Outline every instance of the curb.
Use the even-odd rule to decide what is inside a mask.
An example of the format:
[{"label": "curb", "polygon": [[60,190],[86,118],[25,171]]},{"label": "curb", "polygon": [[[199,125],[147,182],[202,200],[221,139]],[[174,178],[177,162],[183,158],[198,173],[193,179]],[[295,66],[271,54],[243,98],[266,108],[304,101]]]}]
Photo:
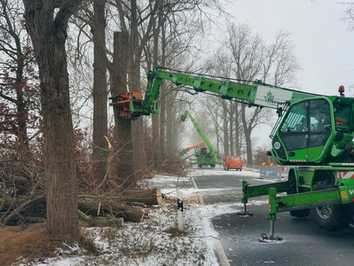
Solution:
[{"label": "curb", "polygon": [[[217,258],[218,262],[220,266],[230,266],[229,260],[228,259],[224,251],[223,245],[219,239],[215,239],[214,242],[215,240],[214,252]],[[203,197],[198,192],[198,199],[200,203],[200,204],[205,205],[205,203]],[[198,189],[198,187],[194,178],[195,177],[191,177],[193,185],[195,189]]]}]

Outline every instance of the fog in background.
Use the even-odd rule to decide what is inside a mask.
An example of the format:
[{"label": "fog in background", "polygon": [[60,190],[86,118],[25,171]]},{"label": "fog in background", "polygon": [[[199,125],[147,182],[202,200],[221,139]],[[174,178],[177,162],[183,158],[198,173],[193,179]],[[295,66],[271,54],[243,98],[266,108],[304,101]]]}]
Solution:
[{"label": "fog in background", "polygon": [[[300,68],[295,80],[286,86],[322,94],[336,95],[338,86],[342,83],[346,88],[347,96],[354,96],[354,50],[354,33],[345,13],[346,4],[340,1],[324,0],[320,1],[302,0],[238,0],[236,1],[226,1],[223,6],[228,15],[217,15],[213,17],[214,24],[205,29],[205,34],[198,45],[204,57],[208,57],[217,49],[226,37],[228,22],[249,25],[252,31],[258,34],[267,42],[272,42],[279,31],[284,31],[289,33],[294,45],[294,52]],[[271,122],[269,125],[263,125],[254,130],[254,148],[271,144],[268,137],[272,126]]]}]

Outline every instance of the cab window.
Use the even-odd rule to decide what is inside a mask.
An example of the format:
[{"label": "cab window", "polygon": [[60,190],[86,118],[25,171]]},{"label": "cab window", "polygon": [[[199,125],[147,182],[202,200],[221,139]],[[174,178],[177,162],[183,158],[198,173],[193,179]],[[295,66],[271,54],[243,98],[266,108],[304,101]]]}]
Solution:
[{"label": "cab window", "polygon": [[353,119],[352,106],[353,105],[349,104],[344,105],[344,104],[335,103],[334,105],[335,111],[335,118],[336,130],[347,132],[351,132],[353,129]]},{"label": "cab window", "polygon": [[281,132],[284,133],[295,133],[306,132],[308,131],[307,118],[307,109],[306,102],[303,102],[293,106],[289,111],[288,115],[281,128]]},{"label": "cab window", "polygon": [[286,118],[280,128],[280,136],[284,143],[288,151],[310,147],[314,147],[324,145],[330,134],[331,130],[331,118],[330,114],[329,103],[321,98],[316,100],[312,100],[301,102],[290,107]]}]

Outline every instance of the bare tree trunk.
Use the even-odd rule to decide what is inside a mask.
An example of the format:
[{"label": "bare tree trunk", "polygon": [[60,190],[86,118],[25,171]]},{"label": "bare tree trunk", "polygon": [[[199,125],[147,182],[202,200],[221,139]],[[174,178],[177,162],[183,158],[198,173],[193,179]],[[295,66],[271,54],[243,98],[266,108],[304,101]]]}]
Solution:
[{"label": "bare tree trunk", "polygon": [[[132,122],[133,126],[132,130],[133,140],[133,147],[134,167],[138,178],[143,176],[147,169],[146,158],[145,143],[144,126],[142,116]],[[132,71],[130,76],[131,80],[132,88],[136,89],[140,87],[140,63],[134,67],[133,73]]]},{"label": "bare tree trunk", "polygon": [[235,152],[237,156],[240,156],[241,154],[240,134],[240,125],[239,116],[240,118],[239,109],[239,105],[238,103],[234,103],[233,106],[234,106],[235,118]]},{"label": "bare tree trunk", "polygon": [[159,114],[153,114],[152,117],[152,158],[153,166],[156,170],[157,169],[160,167],[160,156],[159,158],[160,150],[160,137],[159,135],[160,131]]},{"label": "bare tree trunk", "polygon": [[[219,133],[220,135],[219,130],[220,130],[218,126],[215,127],[216,139],[216,148],[217,154],[220,154],[220,138]],[[218,118],[218,115],[217,116]]]},{"label": "bare tree trunk", "polygon": [[253,166],[253,155],[252,151],[251,132],[252,134],[251,129],[246,118],[246,106],[244,105],[242,105],[241,110],[241,115],[242,123],[244,131],[245,140],[246,144],[247,160],[247,165],[249,166]]},{"label": "bare tree trunk", "polygon": [[165,86],[166,85],[163,85],[161,86],[160,95],[160,158],[165,158],[166,152],[166,108]]},{"label": "bare tree trunk", "polygon": [[[166,140],[166,97],[165,93],[166,89],[165,85],[161,85],[160,96],[160,158],[164,158],[166,154],[166,144],[165,146]],[[166,63],[166,50],[167,46],[166,41],[166,31],[165,26],[163,20],[161,23],[161,53],[162,51],[161,60],[161,66],[165,67]]]},{"label": "bare tree trunk", "polygon": [[21,46],[16,47],[19,51],[17,60],[16,79],[15,87],[16,91],[16,96],[17,104],[16,102],[17,112],[17,149],[18,159],[22,162],[27,161],[31,156],[31,152],[29,147],[29,143],[27,131],[27,126],[28,114],[24,97],[24,91],[22,86],[24,78],[23,77],[24,62],[22,57]]},{"label": "bare tree trunk", "polygon": [[[176,106],[176,102],[174,102],[173,107],[173,113],[174,115],[172,119],[172,124],[171,137],[170,135],[171,141],[171,148],[173,155],[175,155],[176,156],[178,148],[177,146],[178,140],[178,123],[179,119],[180,118],[176,117],[177,113]],[[174,99],[175,101],[175,98]]]},{"label": "bare tree trunk", "polygon": [[105,138],[107,135],[107,81],[106,73],[107,69],[106,60],[105,26],[105,0],[94,0],[94,28],[92,29],[93,33],[94,47],[94,74],[93,97],[93,166],[95,178],[100,179],[104,177],[106,170],[107,148],[107,144]]},{"label": "bare tree trunk", "polygon": [[232,155],[236,154],[234,152],[234,134],[236,127],[235,128],[234,113],[234,109],[232,103],[230,103],[229,108],[230,119],[229,120],[229,136],[230,150],[230,154]]},{"label": "bare tree trunk", "polygon": [[[152,155],[153,167],[157,170],[160,166],[160,134],[160,123],[159,114],[152,114]],[[159,26],[156,20],[156,18],[154,22],[153,37],[153,68],[157,67],[158,63],[158,59],[159,37]]]},{"label": "bare tree trunk", "polygon": [[173,145],[174,132],[175,130],[174,125],[175,115],[176,113],[174,109],[174,94],[172,93],[168,93],[170,94],[166,97],[166,101],[168,108],[166,108],[166,152],[169,158],[173,158],[175,155],[175,151]]},{"label": "bare tree trunk", "polygon": [[[110,164],[110,174],[111,178],[117,181],[117,182],[123,189],[135,183],[135,175],[133,159],[132,127],[131,120],[119,118],[117,108],[115,105],[113,109],[114,113],[114,122],[115,120],[113,149]],[[126,32],[114,32],[114,50],[113,63],[111,69],[111,93],[113,97],[123,92],[127,92],[127,81],[129,41],[129,34]]]},{"label": "bare tree trunk", "polygon": [[229,123],[228,116],[227,105],[224,100],[220,100],[222,101],[223,111],[223,127],[224,137],[223,135],[224,141],[224,154],[225,156],[229,155],[229,132],[228,121]]},{"label": "bare tree trunk", "polygon": [[[77,176],[73,150],[73,128],[70,105],[69,83],[65,45],[68,20],[78,7],[81,1],[69,1],[57,3],[53,1],[24,0],[26,25],[31,37],[39,69],[45,145],[44,144],[45,171],[47,182],[47,226],[50,236],[55,239],[70,241],[79,239],[79,228],[77,208]],[[54,8],[59,8],[57,13],[53,18]]]},{"label": "bare tree trunk", "polygon": [[[136,0],[132,0],[130,3],[131,12],[130,23],[131,30],[130,35],[130,46],[128,74],[129,86],[129,90],[141,90],[140,81],[140,61],[142,52],[142,48],[139,44],[139,34],[138,29],[139,25],[138,20],[138,9]],[[143,118],[141,117],[133,121],[132,133],[133,137],[133,147],[134,167],[137,173],[140,177],[143,175],[147,168],[146,160],[145,141],[143,122]]]},{"label": "bare tree trunk", "polygon": [[[16,106],[16,138],[17,144],[16,146],[17,158],[23,166],[25,161],[29,160],[31,157],[31,152],[29,147],[29,143],[27,131],[27,124],[28,118],[27,101],[25,100],[24,91],[25,82],[24,77],[25,60],[29,59],[29,55],[25,55],[23,52],[23,48],[26,44],[21,42],[21,32],[12,24],[14,19],[13,15],[17,14],[20,15],[21,10],[14,11],[11,7],[10,2],[2,0],[0,1],[1,7],[1,14],[3,18],[3,21],[1,30],[5,32],[8,36],[9,47],[13,47],[9,50],[4,47],[1,50],[8,54],[11,53],[11,56],[16,64],[15,71],[16,69],[16,76],[13,88],[17,94],[15,99],[10,98]],[[12,39],[14,44],[14,46],[10,45]]]}]

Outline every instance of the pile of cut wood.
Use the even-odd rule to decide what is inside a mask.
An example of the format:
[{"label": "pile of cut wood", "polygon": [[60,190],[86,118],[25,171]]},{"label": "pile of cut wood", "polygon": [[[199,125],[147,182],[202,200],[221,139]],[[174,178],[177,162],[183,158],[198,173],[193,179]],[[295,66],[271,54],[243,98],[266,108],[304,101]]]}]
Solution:
[{"label": "pile of cut wood", "polygon": [[[90,226],[102,226],[121,225],[124,221],[139,222],[143,219],[148,207],[161,204],[162,199],[160,191],[156,189],[146,189],[142,190],[130,190],[117,194],[110,193],[90,194],[80,194],[78,198],[78,212],[81,221]],[[45,222],[46,210],[46,199],[44,195],[37,196],[5,197],[0,197],[0,223],[6,225],[16,225],[26,223]]]}]

